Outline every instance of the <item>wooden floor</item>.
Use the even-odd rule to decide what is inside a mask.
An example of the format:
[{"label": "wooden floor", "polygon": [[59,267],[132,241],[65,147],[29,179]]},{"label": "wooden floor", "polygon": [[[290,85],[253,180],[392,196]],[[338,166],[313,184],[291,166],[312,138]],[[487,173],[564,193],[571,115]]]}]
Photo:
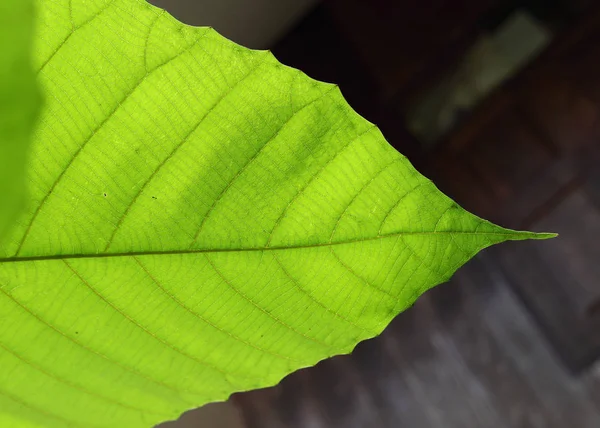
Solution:
[{"label": "wooden floor", "polygon": [[565,428],[600,428],[600,365],[578,376],[569,374],[557,359],[511,289],[489,253],[484,253],[456,274],[452,281],[429,292],[408,311],[398,317],[380,337],[360,344],[352,355],[337,357],[291,375],[274,388],[236,395],[234,400],[241,408],[248,428]]}]

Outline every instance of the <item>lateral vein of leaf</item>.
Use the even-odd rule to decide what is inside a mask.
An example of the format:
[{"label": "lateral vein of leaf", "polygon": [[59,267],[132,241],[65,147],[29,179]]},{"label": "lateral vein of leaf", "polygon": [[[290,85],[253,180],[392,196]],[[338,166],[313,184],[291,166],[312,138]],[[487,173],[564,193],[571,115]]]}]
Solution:
[{"label": "lateral vein of leaf", "polygon": [[25,401],[19,397],[12,394],[4,390],[0,390],[0,394],[5,396],[24,407],[29,409],[46,417],[60,421],[61,421],[71,427],[75,426],[83,428],[100,427],[96,425],[83,425],[80,423],[65,418],[53,413],[48,412],[43,409],[33,405]]},{"label": "lateral vein of leaf", "polygon": [[190,307],[186,305],[173,294],[168,291],[162,285],[149,271],[146,266],[142,264],[140,260],[136,257],[133,257],[135,261],[151,280],[159,289],[179,306],[196,318],[220,332],[245,345],[254,349],[284,360],[296,362],[302,362],[300,361],[277,353],[255,345],[228,331],[219,327],[212,322],[191,309]]},{"label": "lateral vein of leaf", "polygon": [[202,35],[197,38],[192,44],[181,52],[163,63],[157,66],[152,70],[147,72],[125,95],[117,104],[111,112],[100,123],[79,147],[53,183],[50,188],[36,208],[19,244],[16,254],[20,252],[30,233],[31,229],[42,209],[64,176],[87,145],[93,138],[111,119],[119,111],[121,107],[137,90],[147,79],[149,75],[154,73],[174,61],[193,48],[209,31],[205,31]]},{"label": "lateral vein of leaf", "polygon": [[[1,283],[0,286],[0,292],[15,304],[39,322],[58,334],[91,354],[95,355],[112,364],[116,365],[124,370],[136,375],[149,382],[154,383],[174,392],[185,392],[196,395],[201,395],[197,392],[183,390],[167,384],[157,379],[152,378],[145,374],[132,368],[122,364],[116,360],[112,359],[105,355],[87,346],[83,343],[73,338],[41,317],[4,290]],[[193,404],[188,401],[182,400],[188,404]]]},{"label": "lateral vein of leaf", "polygon": [[[113,4],[115,0],[112,0],[103,8],[91,17],[89,19],[72,30],[69,34],[59,45],[53,52],[44,62],[40,67],[37,72],[39,75],[49,63],[75,33],[93,21],[105,11]],[[72,19],[71,1],[69,3],[69,13],[71,16],[71,23]]]},{"label": "lateral vein of leaf", "polygon": [[393,295],[387,291],[371,283],[363,278],[359,275],[349,266],[344,262],[334,250],[334,247],[330,247],[331,253],[332,255],[344,269],[362,282],[369,287],[389,297],[393,300],[397,300],[397,296]]},{"label": "lateral vein of leaf", "polygon": [[377,173],[372,176],[368,182],[364,183],[361,187],[355,194],[348,204],[346,204],[346,208],[344,210],[340,215],[336,221],[329,240],[331,242],[334,238],[341,221],[347,213],[350,208],[360,195],[368,188],[371,183],[377,179],[391,166],[398,162],[403,160],[403,158],[399,157],[384,165]]},{"label": "lateral vein of leaf", "polygon": [[286,127],[298,114],[324,98],[336,88],[336,86],[332,86],[331,88],[317,98],[308,103],[295,112],[287,119],[285,123],[280,126],[273,135],[271,135],[268,139],[248,160],[228,182],[217,197],[213,202],[206,214],[203,218],[190,246],[191,248],[196,243],[200,235],[207,220],[214,211],[215,208],[225,195],[227,192],[236,181],[258,157],[269,144],[277,138]]},{"label": "lateral vein of leaf", "polygon": [[200,127],[206,119],[236,88],[261,68],[265,61],[263,61],[250,70],[235,84],[220,96],[217,100],[200,119],[197,123],[187,134],[171,151],[155,169],[145,182],[140,186],[136,194],[132,199],[119,219],[106,245],[105,250],[106,251],[110,248],[117,233],[120,229],[120,227],[132,208],[135,204],[144,190],[147,186],[159,172],[169,160],[173,158],[177,152],[190,138]]},{"label": "lateral vein of leaf", "polygon": [[325,305],[313,297],[309,292],[304,289],[296,279],[292,277],[292,276],[284,266],[283,264],[276,255],[276,252],[273,255],[276,262],[282,270],[287,278],[294,284],[295,288],[308,297],[312,301],[329,313],[340,320],[347,323],[352,326],[366,333],[375,335],[379,333],[374,331],[366,330],[362,327],[355,323],[351,320],[335,312]]},{"label": "lateral vein of leaf", "polygon": [[288,211],[295,202],[317,178],[323,171],[347,149],[352,146],[352,144],[358,141],[363,136],[378,128],[374,124],[365,131],[361,133],[351,140],[348,141],[345,146],[338,151],[323,165],[315,173],[295,195],[288,203],[276,221],[267,240],[266,246],[269,247],[275,233],[278,228],[285,217]]},{"label": "lateral vein of leaf", "polygon": [[[70,259],[82,259],[110,258],[140,256],[179,255],[192,254],[215,253],[254,252],[279,251],[318,248],[341,245],[346,245],[402,236],[438,236],[453,235],[476,236],[501,236],[509,239],[524,235],[518,232],[480,232],[446,231],[428,232],[399,232],[372,237],[346,240],[342,241],[290,246],[251,247],[241,248],[206,248],[183,250],[145,251],[138,251],[115,253],[102,253],[43,255],[37,256],[17,256],[0,258],[0,263],[9,263],[33,261],[57,260]],[[530,233],[529,239],[535,239],[536,235],[543,236],[543,234]]]},{"label": "lateral vein of leaf", "polygon": [[255,378],[245,377],[240,374],[228,372],[209,362],[188,353],[180,349],[169,342],[162,339],[142,325],[133,318],[116,306],[105,297],[65,260],[62,260],[65,264],[82,283],[87,287],[99,298],[103,301],[111,308],[122,316],[138,328],[168,348],[177,353],[198,363],[206,368],[220,373],[223,377],[223,381],[231,387],[236,387],[228,380],[228,375],[232,375],[249,380],[256,380]]},{"label": "lateral vein of leaf", "polygon": [[381,235],[382,231],[390,216],[392,212],[394,212],[396,208],[400,206],[403,201],[410,195],[428,183],[426,182],[422,182],[409,190],[399,198],[393,206],[388,211],[381,222],[379,229],[379,235]]},{"label": "lateral vein of leaf", "polygon": [[212,260],[205,254],[206,259],[213,269],[223,281],[229,287],[242,298],[277,323],[300,336],[307,340],[319,345],[331,352],[334,349],[329,345],[313,337],[307,335],[296,329],[268,311],[266,310],[240,290],[240,289],[234,286],[231,281],[226,278],[221,271],[217,268]]},{"label": "lateral vein of leaf", "polygon": [[90,389],[85,388],[69,380],[49,371],[12,350],[2,343],[0,343],[0,347],[9,354],[13,355],[16,359],[42,373],[58,382],[68,386],[74,389],[109,402],[119,406],[139,412],[150,413],[159,416],[164,416],[164,414],[153,411],[152,409],[138,408],[102,395],[97,393]]}]

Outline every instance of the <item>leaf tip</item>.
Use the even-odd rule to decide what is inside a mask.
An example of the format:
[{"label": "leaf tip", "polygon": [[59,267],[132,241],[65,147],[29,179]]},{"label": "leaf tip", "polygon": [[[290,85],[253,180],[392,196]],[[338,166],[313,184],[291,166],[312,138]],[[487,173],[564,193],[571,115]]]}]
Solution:
[{"label": "leaf tip", "polygon": [[552,239],[557,237],[560,235],[557,233],[534,233],[532,239],[541,240]]},{"label": "leaf tip", "polygon": [[520,231],[513,236],[512,240],[545,240],[555,238],[559,236],[557,233],[550,233],[544,232],[540,233],[536,232]]}]

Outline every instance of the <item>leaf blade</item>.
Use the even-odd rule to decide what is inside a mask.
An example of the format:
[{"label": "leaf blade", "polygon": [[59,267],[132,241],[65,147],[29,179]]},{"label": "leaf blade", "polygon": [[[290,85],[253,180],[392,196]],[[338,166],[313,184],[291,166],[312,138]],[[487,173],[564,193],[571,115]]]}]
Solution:
[{"label": "leaf blade", "polygon": [[[55,425],[146,426],[210,401],[225,399],[231,392],[272,385],[290,372],[336,354],[350,352],[358,341],[375,336],[422,292],[443,281],[480,249],[495,243],[542,236],[502,229],[465,212],[442,194],[386,142],[380,131],[349,108],[337,87],[315,81],[281,64],[269,53],[243,49],[210,30],[187,27],[140,0],[66,1],[39,0],[40,18],[36,61],[48,100],[34,145],[30,170],[30,207],[0,248],[0,311],[8,321],[0,325],[0,357],[16,375],[8,391],[26,406],[56,413]],[[29,421],[27,412],[12,404],[8,412]]]}]

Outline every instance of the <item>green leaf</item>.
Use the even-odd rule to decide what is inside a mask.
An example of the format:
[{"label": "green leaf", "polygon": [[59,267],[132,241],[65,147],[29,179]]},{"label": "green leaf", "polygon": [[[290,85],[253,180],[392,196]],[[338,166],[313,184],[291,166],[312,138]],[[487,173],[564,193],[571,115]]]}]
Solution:
[{"label": "green leaf", "polygon": [[349,353],[359,341],[378,335],[396,314],[409,307],[422,292],[443,281],[480,249],[501,241],[548,237],[502,229],[465,212],[441,193],[385,141],[379,130],[355,113],[343,99],[337,87],[312,80],[299,71],[280,65],[269,52],[247,50],[225,39],[209,28],[190,28],[141,0],[40,0],[35,62],[47,99],[29,162],[30,206],[0,249],[0,407],[2,416],[44,426],[138,427],[177,417],[184,410],[227,397],[233,392],[273,385],[290,372],[336,354]]},{"label": "green leaf", "polygon": [[25,156],[39,104],[39,97],[34,81],[35,77],[32,69],[30,56],[34,17],[32,0],[3,0],[0,4],[0,170],[0,239],[2,239],[10,223],[14,220],[24,201],[24,186]]}]

